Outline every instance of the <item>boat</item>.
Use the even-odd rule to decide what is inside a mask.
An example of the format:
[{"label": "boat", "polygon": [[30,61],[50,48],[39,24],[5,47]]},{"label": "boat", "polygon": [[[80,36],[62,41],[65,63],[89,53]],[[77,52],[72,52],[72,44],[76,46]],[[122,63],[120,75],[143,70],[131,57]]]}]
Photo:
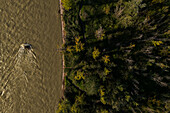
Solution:
[{"label": "boat", "polygon": [[24,43],[26,44],[22,44],[19,46],[23,49],[24,49],[32,50],[32,45],[30,44]]}]

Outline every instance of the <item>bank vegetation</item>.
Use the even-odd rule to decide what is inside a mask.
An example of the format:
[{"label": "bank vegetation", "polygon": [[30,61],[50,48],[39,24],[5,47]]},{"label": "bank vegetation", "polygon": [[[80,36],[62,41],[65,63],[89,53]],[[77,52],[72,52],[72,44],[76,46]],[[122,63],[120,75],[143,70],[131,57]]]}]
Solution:
[{"label": "bank vegetation", "polygon": [[169,41],[169,36],[170,32],[169,27],[169,7],[170,3],[169,0],[62,0],[62,4],[64,8],[63,18],[65,23],[65,30],[66,34],[64,47],[65,65],[65,72],[68,76],[65,76],[65,86],[64,97],[60,102],[58,106],[58,113],[116,113],[114,112],[121,113],[129,112],[138,113],[149,112],[168,113],[170,110],[170,96],[169,92],[170,88],[169,84],[170,82],[169,70],[170,59],[169,52],[170,48]]}]

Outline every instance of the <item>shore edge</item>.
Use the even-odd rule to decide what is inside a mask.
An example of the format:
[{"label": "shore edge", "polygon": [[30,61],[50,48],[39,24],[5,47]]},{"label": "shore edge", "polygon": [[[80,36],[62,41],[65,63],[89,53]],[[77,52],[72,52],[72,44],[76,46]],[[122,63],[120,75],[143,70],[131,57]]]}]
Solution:
[{"label": "shore edge", "polygon": [[[65,42],[65,37],[66,35],[64,27],[65,27],[64,19],[63,18],[64,8],[63,8],[61,0],[59,0],[60,9],[59,13],[60,12],[61,19],[61,23],[62,37],[62,43],[64,46]],[[65,78],[64,80],[65,74],[65,69],[64,71],[65,65],[64,53],[63,55],[62,53],[62,70],[63,68],[62,72],[63,70],[62,75],[62,88],[61,86],[62,93],[61,98],[64,98],[65,82]]]}]

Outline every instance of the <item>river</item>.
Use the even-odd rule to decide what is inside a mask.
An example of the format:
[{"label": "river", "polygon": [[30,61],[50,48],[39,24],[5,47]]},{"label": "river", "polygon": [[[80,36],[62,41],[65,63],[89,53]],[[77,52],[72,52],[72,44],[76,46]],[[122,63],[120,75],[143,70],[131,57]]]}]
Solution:
[{"label": "river", "polygon": [[[0,0],[0,113],[55,113],[59,99],[61,95],[62,75],[62,54],[56,51],[62,45],[61,26],[60,14],[58,13],[59,7],[59,0]],[[20,45],[25,43],[32,44],[32,49],[22,49]]]}]

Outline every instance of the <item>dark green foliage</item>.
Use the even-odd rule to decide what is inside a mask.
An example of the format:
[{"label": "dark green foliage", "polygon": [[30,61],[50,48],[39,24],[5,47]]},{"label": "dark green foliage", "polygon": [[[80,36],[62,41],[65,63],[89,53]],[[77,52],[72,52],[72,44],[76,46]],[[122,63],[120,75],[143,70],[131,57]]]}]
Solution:
[{"label": "dark green foliage", "polygon": [[[66,81],[69,82],[66,86],[65,94],[68,105],[64,104],[68,110],[73,111],[75,106],[78,109],[73,112],[88,113],[112,113],[116,112],[120,113],[127,112],[155,112],[168,113],[170,110],[169,106],[170,104],[170,97],[169,90],[170,78],[169,73],[170,63],[169,54],[170,46],[169,37],[170,33],[168,24],[169,20],[169,6],[170,4],[168,0],[96,0],[84,0],[76,2],[77,6],[68,12],[65,12],[65,18],[67,35],[65,47],[67,48],[75,46],[76,37],[80,37],[80,40],[84,45],[82,50],[77,52],[75,49],[65,52],[66,67],[73,67],[66,69],[67,77]],[[83,103],[77,102],[75,97],[83,95]]]}]

